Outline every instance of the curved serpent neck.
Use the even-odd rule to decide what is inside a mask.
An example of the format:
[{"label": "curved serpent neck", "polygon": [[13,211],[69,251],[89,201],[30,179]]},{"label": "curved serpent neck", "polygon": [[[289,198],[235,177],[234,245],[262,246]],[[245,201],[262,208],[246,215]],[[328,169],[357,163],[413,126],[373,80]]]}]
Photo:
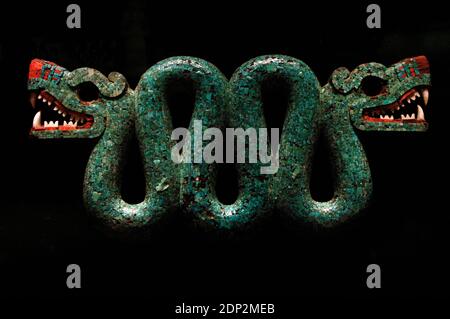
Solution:
[{"label": "curved serpent neck", "polygon": [[[308,113],[312,113],[312,109],[300,107],[291,110],[287,120],[291,122],[293,117],[303,118],[302,122],[294,126],[285,127],[284,134],[289,135],[282,137],[280,156],[280,170],[276,177],[274,186],[279,207],[296,219],[315,223],[326,226],[333,225],[358,212],[366,206],[371,194],[372,188],[370,171],[364,151],[351,123],[345,98],[334,97],[330,88],[327,84],[321,91],[320,102],[320,112],[317,113],[318,121],[307,120]],[[313,199],[310,192],[310,180],[312,167],[313,147],[322,131],[331,154],[330,159],[334,172],[334,195],[331,200],[324,202],[319,202]],[[298,141],[288,136],[303,136]]]},{"label": "curved serpent neck", "polygon": [[367,207],[372,193],[372,183],[370,167],[363,147],[356,133],[356,129],[352,124],[350,117],[349,106],[349,102],[344,96],[336,95],[329,85],[325,85],[321,92],[321,109],[322,115],[319,124],[330,150],[330,160],[334,166],[334,184],[335,190],[333,198],[327,202],[320,202],[314,201],[310,196],[305,202],[309,205],[305,208],[310,211],[309,218],[312,218],[322,224],[332,224],[343,221]]},{"label": "curved serpent neck", "polygon": [[[118,230],[134,229],[148,225],[159,219],[171,207],[156,196],[150,196],[151,184],[146,173],[146,195],[143,202],[136,204],[129,204],[122,199],[121,192],[122,171],[126,157],[127,146],[134,133],[135,112],[134,107],[135,94],[132,90],[128,90],[125,97],[121,97],[121,103],[108,108],[108,121],[104,132],[91,154],[87,166],[84,181],[84,188],[83,192],[85,205],[88,211],[96,218],[111,228]],[[172,187],[165,193],[176,193],[173,179],[167,178],[167,182]],[[171,171],[168,176],[173,175]],[[144,143],[149,141],[139,141]]]}]

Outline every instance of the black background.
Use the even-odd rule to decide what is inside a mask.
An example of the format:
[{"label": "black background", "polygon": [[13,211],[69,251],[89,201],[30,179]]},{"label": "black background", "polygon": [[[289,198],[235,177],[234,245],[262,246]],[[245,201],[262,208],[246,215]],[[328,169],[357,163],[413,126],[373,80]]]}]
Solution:
[{"label": "black background", "polygon": [[[370,30],[366,27],[367,3],[347,4],[277,2],[246,5],[242,2],[176,3],[139,2],[76,2],[81,5],[82,29],[66,28],[67,2],[55,3],[13,3],[3,8],[0,40],[1,80],[1,159],[2,183],[0,217],[0,294],[63,297],[86,295],[139,295],[151,300],[165,300],[155,306],[168,313],[176,303],[193,301],[197,303],[237,301],[283,302],[285,310],[306,296],[384,297],[446,296],[448,261],[447,155],[448,87],[450,47],[450,22],[447,11],[439,2],[418,6],[402,3],[390,4],[378,2],[382,9],[382,28]],[[29,105],[26,84],[29,61],[35,57],[53,61],[70,70],[85,66],[96,68],[105,74],[114,71],[122,72],[134,88],[144,71],[162,59],[177,55],[191,55],[211,61],[229,78],[235,69],[248,60],[259,55],[279,53],[299,58],[309,65],[323,86],[334,69],[343,65],[351,69],[362,63],[377,62],[389,65],[409,56],[426,55],[430,61],[433,87],[430,96],[429,132],[423,133],[358,132],[367,153],[374,182],[374,196],[370,207],[352,220],[335,229],[319,229],[305,225],[286,225],[277,215],[267,224],[229,239],[192,229],[188,219],[180,217],[147,242],[130,242],[113,238],[99,231],[86,215],[82,204],[82,182],[85,165],[96,141],[88,140],[43,141],[30,139],[28,133],[34,113]],[[144,195],[137,145],[132,143],[123,187],[124,199],[137,203]],[[316,196],[326,198],[330,192],[330,170],[324,145],[319,145],[314,174],[313,190]],[[82,290],[66,289],[66,266],[73,262],[82,267]],[[366,287],[366,266],[373,262],[382,267],[382,289],[371,290]],[[283,108],[282,90],[276,86],[268,89],[266,104],[277,112]],[[225,201],[234,195],[232,174],[222,174],[219,192]],[[174,89],[174,109],[190,103],[190,90]]]}]

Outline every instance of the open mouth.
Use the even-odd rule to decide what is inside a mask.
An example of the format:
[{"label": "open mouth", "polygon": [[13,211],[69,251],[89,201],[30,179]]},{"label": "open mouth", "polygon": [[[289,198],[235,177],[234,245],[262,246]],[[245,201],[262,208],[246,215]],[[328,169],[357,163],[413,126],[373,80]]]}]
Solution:
[{"label": "open mouth", "polygon": [[388,105],[369,108],[363,110],[363,118],[365,121],[378,122],[396,122],[400,123],[404,122],[417,123],[421,123],[426,122],[425,113],[428,102],[429,95],[429,91],[427,87],[417,87],[408,91],[398,100]]},{"label": "open mouth", "polygon": [[44,90],[39,91],[32,91],[30,97],[31,104],[37,111],[33,119],[32,130],[36,131],[49,130],[70,130],[89,129],[93,124],[93,117],[88,115],[73,111],[68,109],[59,101],[48,92]]}]

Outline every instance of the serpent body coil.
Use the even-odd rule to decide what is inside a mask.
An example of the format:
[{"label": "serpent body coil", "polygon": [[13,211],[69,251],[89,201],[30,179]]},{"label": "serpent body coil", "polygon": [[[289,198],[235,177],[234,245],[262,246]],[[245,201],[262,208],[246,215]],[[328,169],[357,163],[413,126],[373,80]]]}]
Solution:
[{"label": "serpent body coil", "polygon": [[[366,207],[372,191],[371,173],[364,150],[355,131],[360,130],[391,131],[426,131],[428,124],[425,119],[429,95],[430,73],[427,59],[422,56],[406,59],[389,67],[376,63],[363,64],[351,72],[342,67],[333,72],[329,82],[321,88],[313,71],[304,62],[288,56],[272,55],[254,58],[242,65],[228,81],[218,69],[207,61],[191,57],[173,57],[157,63],[143,74],[136,89],[130,89],[124,77],[116,72],[106,77],[96,70],[83,67],[70,72],[54,63],[36,59],[31,62],[28,84],[32,105],[37,109],[30,135],[39,138],[99,138],[87,164],[84,182],[84,200],[87,210],[104,224],[116,230],[144,229],[154,225],[179,207],[202,225],[219,229],[233,229],[250,225],[275,208],[294,219],[329,226],[338,224]],[[267,127],[261,94],[263,82],[267,80],[284,81],[289,87],[288,107],[284,121],[279,150],[279,170],[273,175],[260,174],[261,163],[245,163],[238,165],[239,194],[234,204],[225,205],[219,201],[215,192],[217,165],[200,162],[176,164],[171,160],[171,150],[175,143],[171,138],[172,127],[171,116],[166,97],[168,84],[179,79],[192,81],[195,92],[194,109],[190,120],[189,131],[194,130],[194,120],[201,120],[204,126],[222,129],[226,127],[255,128]],[[314,146],[321,132],[330,148],[335,180],[334,198],[326,202],[315,201],[311,196],[309,184]],[[120,193],[122,169],[128,143],[135,133],[140,147],[146,182],[146,196],[140,204],[125,203]],[[98,93],[87,100],[79,91],[84,83],[93,83]],[[46,117],[51,111],[62,118],[57,121],[47,121]],[[245,143],[245,150],[248,154],[249,143]],[[191,141],[193,152],[196,141]]]}]

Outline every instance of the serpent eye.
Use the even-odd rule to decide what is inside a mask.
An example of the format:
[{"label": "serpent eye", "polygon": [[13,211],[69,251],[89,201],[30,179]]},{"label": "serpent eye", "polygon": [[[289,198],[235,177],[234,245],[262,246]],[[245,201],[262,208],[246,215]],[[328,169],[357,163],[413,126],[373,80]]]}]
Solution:
[{"label": "serpent eye", "polygon": [[79,99],[83,102],[92,102],[99,99],[99,89],[91,82],[85,82],[80,84],[79,84],[76,89],[77,94]]},{"label": "serpent eye", "polygon": [[361,87],[363,92],[368,96],[369,96],[373,97],[385,92],[387,86],[387,82],[383,79],[375,76],[367,76],[362,80]]}]

